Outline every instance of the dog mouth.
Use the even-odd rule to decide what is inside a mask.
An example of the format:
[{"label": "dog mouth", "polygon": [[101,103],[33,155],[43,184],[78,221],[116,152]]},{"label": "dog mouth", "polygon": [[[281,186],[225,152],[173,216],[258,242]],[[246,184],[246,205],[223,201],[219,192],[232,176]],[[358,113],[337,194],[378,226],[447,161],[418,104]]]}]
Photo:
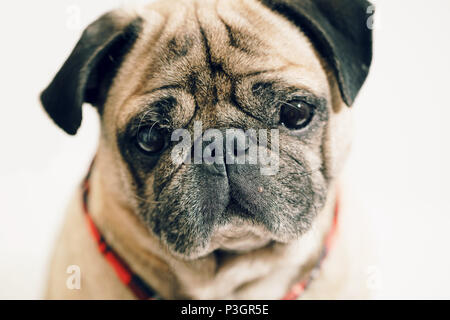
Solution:
[{"label": "dog mouth", "polygon": [[[184,260],[192,260],[204,257],[217,250],[232,252],[248,252],[267,246],[272,241],[278,243],[287,243],[299,237],[303,231],[310,227],[309,221],[314,217],[311,208],[313,199],[298,196],[298,190],[306,189],[310,185],[306,178],[297,179],[295,184],[289,183],[293,178],[287,174],[283,177],[261,176],[254,166],[245,166],[239,167],[230,167],[226,176],[213,177],[200,166],[186,166],[159,194],[160,201],[154,210],[147,210],[147,223],[155,235],[173,255]],[[297,170],[291,174],[295,176]]]},{"label": "dog mouth", "polygon": [[[205,212],[200,210],[192,212],[188,211],[167,211],[163,214],[157,216],[164,225],[155,233],[172,255],[183,260],[191,261],[213,255],[217,252],[225,252],[231,254],[242,254],[261,249],[276,243],[285,244],[299,236],[299,232],[297,232],[298,222],[302,217],[295,219],[289,211],[278,208],[274,211],[264,212],[265,207],[263,203],[254,204],[255,199],[248,200],[245,193],[241,198],[237,198],[240,194],[231,191],[224,206],[220,211],[213,210],[215,204]],[[256,212],[252,212],[252,207],[256,207]],[[260,201],[271,203],[268,199]]]},{"label": "dog mouth", "polygon": [[227,216],[232,217],[238,217],[244,219],[253,219],[251,218],[255,215],[243,206],[240,203],[231,193],[230,195],[229,202],[225,210]]},{"label": "dog mouth", "polygon": [[193,255],[189,254],[187,255],[183,254],[183,257],[189,260],[201,258],[213,254],[222,253],[218,255],[224,255],[228,256],[238,254],[242,254],[268,246],[275,242],[266,228],[262,224],[257,222],[252,219],[252,213],[245,209],[235,200],[231,198],[223,214],[227,219],[214,228],[208,241],[208,245],[202,250]]},{"label": "dog mouth", "polygon": [[267,230],[260,224],[251,220],[251,213],[240,205],[234,200],[230,199],[230,202],[226,209],[228,217],[232,217],[225,224],[215,228],[215,229],[210,240],[210,246],[216,250],[220,250],[228,252],[234,252],[239,253],[251,251],[265,246],[272,241]]},{"label": "dog mouth", "polygon": [[231,230],[222,230],[217,232],[212,236],[211,240],[211,244],[219,250],[227,252],[239,253],[243,253],[251,251],[267,246],[272,240],[263,236],[262,236],[246,227],[245,226],[239,227],[234,226]]}]

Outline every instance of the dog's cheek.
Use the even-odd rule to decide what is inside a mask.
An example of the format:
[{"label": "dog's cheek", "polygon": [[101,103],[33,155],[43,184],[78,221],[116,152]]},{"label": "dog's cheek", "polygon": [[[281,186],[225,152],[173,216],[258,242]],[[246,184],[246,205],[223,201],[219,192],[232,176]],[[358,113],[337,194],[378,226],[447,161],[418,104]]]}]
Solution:
[{"label": "dog's cheek", "polygon": [[283,217],[286,224],[290,224],[295,227],[295,232],[291,236],[298,236],[308,230],[316,216],[320,213],[325,203],[327,194],[328,182],[323,173],[323,168],[322,147],[320,142],[322,138],[321,134],[307,143],[299,141],[296,137],[282,137],[282,147],[280,151],[280,168],[277,180],[273,183],[279,185],[279,192],[273,195],[278,201],[284,203],[285,210],[279,210],[279,216]]},{"label": "dog's cheek", "polygon": [[318,149],[313,151],[309,150],[302,150],[300,157],[297,153],[295,160],[291,158],[285,159],[281,162],[280,171],[284,173],[283,182],[284,192],[281,198],[288,206],[288,210],[281,211],[280,214],[284,216],[288,223],[292,224],[295,228],[296,233],[292,234],[294,237],[300,235],[309,230],[314,220],[324,206],[326,195],[327,183],[320,169],[321,167],[320,150]]}]

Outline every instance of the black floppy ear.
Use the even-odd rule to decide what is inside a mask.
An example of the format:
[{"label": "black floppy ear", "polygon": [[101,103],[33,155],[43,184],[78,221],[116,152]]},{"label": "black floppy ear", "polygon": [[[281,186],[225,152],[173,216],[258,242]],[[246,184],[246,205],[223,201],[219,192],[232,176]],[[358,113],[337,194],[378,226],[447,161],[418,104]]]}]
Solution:
[{"label": "black floppy ear", "polygon": [[105,101],[109,87],[124,57],[136,40],[141,30],[142,19],[136,16],[132,16],[120,11],[113,11],[102,16],[86,28],[74,49],[51,83],[41,94],[41,101],[45,109],[56,124],[69,134],[75,134],[80,126],[82,118],[82,104],[86,102],[96,106],[100,112]]},{"label": "black floppy ear", "polygon": [[369,25],[370,18],[374,12],[374,8],[369,1],[362,0],[259,0],[264,4],[297,25],[311,40],[320,54],[324,57],[334,73],[339,84],[341,94],[345,103],[350,107],[353,103],[368,74],[372,58],[372,31]]}]

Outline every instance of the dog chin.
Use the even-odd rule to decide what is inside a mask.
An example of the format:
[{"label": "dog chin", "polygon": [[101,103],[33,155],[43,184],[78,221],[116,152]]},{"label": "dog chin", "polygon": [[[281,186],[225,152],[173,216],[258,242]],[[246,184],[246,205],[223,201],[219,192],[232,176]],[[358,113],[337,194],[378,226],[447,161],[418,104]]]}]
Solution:
[{"label": "dog chin", "polygon": [[263,227],[254,226],[242,221],[237,222],[231,222],[224,226],[216,227],[206,246],[202,247],[193,247],[186,252],[179,252],[170,246],[168,248],[172,255],[181,259],[189,261],[208,257],[215,252],[226,252],[236,254],[241,254],[272,245],[274,241]]},{"label": "dog chin", "polygon": [[211,249],[216,250],[228,251],[240,253],[251,251],[267,246],[272,242],[271,238],[263,228],[247,225],[244,223],[241,222],[237,223],[231,223],[217,229],[214,233],[211,239]]}]

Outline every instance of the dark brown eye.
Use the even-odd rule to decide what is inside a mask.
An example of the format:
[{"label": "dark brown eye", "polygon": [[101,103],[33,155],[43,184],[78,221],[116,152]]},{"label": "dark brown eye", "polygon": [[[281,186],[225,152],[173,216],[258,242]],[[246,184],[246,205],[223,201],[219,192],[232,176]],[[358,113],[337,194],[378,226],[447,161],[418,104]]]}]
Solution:
[{"label": "dark brown eye", "polygon": [[313,106],[300,100],[295,100],[284,103],[282,106],[280,113],[280,123],[286,127],[290,129],[295,130],[301,129],[305,127],[310,123],[313,118],[315,110]]},{"label": "dark brown eye", "polygon": [[152,126],[148,126],[140,128],[137,135],[136,139],[137,145],[139,149],[145,153],[149,154],[153,154],[161,152],[165,148],[166,144],[166,136],[162,129],[156,124]]}]

